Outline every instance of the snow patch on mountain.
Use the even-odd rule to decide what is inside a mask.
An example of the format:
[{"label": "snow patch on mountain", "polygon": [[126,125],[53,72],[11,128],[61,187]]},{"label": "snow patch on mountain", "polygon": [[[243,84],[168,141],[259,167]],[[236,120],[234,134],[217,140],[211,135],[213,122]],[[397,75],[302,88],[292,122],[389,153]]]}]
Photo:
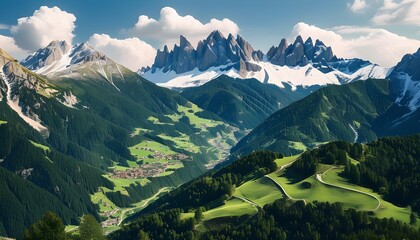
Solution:
[{"label": "snow patch on mountain", "polygon": [[[395,102],[400,105],[404,104],[413,112],[417,110],[420,106],[420,82],[412,80],[412,79],[408,74],[404,73],[400,73],[398,77],[399,80],[403,82],[403,86],[404,86],[400,94],[397,98]],[[404,102],[406,101],[407,98],[409,102]]]},{"label": "snow patch on mountain", "polygon": [[[200,86],[221,75],[227,75],[231,77],[239,77],[239,75],[232,67],[228,65],[222,66],[209,68],[208,70],[203,72],[198,70],[198,68],[186,73],[178,74],[174,71],[165,72],[159,69],[155,73],[147,72],[141,75],[145,78],[155,83],[160,86],[170,88],[184,88]],[[230,70],[224,70],[228,68]]]},{"label": "snow patch on mountain", "polygon": [[65,69],[71,64],[72,59],[70,56],[70,52],[69,52],[60,59],[52,63],[51,65],[47,65],[39,69],[33,71],[38,74],[47,75],[48,73],[55,72]]},{"label": "snow patch on mountain", "polygon": [[234,78],[247,79],[254,78],[263,83],[273,84],[285,89],[286,84],[291,86],[293,91],[300,87],[308,87],[317,85],[322,86],[330,84],[343,84],[358,80],[365,80],[371,78],[377,78],[379,79],[386,78],[392,69],[379,67],[378,65],[371,64],[360,69],[353,73],[344,73],[338,70],[332,70],[325,74],[311,64],[304,66],[281,66],[273,64],[267,61],[253,62],[251,63],[261,67],[262,70],[246,72],[246,74],[241,74],[238,70],[234,68],[234,64],[212,67],[204,72],[200,71],[196,68],[189,72],[178,74],[174,71],[169,71],[165,72],[161,69],[157,69],[155,72],[149,71],[140,74],[145,78],[161,86],[169,88],[183,88],[200,86],[222,75],[227,75]]},{"label": "snow patch on mountain", "polygon": [[154,63],[151,67],[143,68],[138,73],[158,85],[170,88],[180,88],[200,86],[217,77],[224,74],[231,77],[245,79],[254,78],[264,83],[274,84],[282,88],[291,86],[293,91],[300,87],[323,86],[330,84],[344,84],[358,80],[365,80],[371,78],[386,78],[392,69],[382,67],[361,59],[342,59],[335,56],[331,47],[327,47],[322,41],[316,40],[315,45],[310,37],[304,42],[301,36],[298,36],[292,44],[288,44],[286,39],[282,39],[278,46],[274,46],[265,54],[253,48],[247,41],[240,36],[234,37],[230,35],[226,38],[218,31],[213,32],[194,49],[185,37],[181,36],[179,46],[175,45],[174,50],[170,51],[166,45],[162,51],[158,51]]},{"label": "snow patch on mountain", "polygon": [[12,86],[13,82],[4,74],[3,69],[0,69],[0,76],[7,87],[7,96],[6,94],[7,103],[10,107],[13,110],[27,123],[33,128],[39,132],[43,133],[48,132],[47,128],[41,124],[41,121],[38,115],[34,114],[35,113],[28,114],[28,112],[32,112],[28,109],[24,112],[22,108],[19,103],[19,97],[16,96],[12,97]]},{"label": "snow patch on mountain", "polygon": [[46,75],[66,70],[76,65],[82,64],[86,62],[98,59],[102,59],[106,58],[104,55],[99,53],[95,50],[87,43],[78,44],[73,46],[68,45],[66,42],[60,42],[54,41],[45,48],[40,49],[35,53],[29,56],[24,60],[20,63],[24,66],[38,74],[42,75]]}]

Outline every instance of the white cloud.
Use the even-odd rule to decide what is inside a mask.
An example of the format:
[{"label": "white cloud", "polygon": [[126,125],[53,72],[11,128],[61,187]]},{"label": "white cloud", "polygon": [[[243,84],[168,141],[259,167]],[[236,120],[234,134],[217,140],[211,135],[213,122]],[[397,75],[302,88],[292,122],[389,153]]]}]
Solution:
[{"label": "white cloud", "polygon": [[353,3],[349,3],[347,4],[350,10],[357,13],[358,12],[362,12],[369,6],[366,1],[367,0],[354,0]]},{"label": "white cloud", "polygon": [[420,41],[412,39],[392,33],[384,29],[364,27],[352,26],[346,26],[336,27],[332,29],[324,29],[304,23],[299,23],[295,25],[291,34],[291,38],[295,38],[297,35],[301,35],[305,40],[309,37],[322,40],[327,45],[332,46],[332,48],[337,57],[348,58],[360,58],[365,59],[383,66],[393,66],[397,64],[405,54],[417,51],[420,46]]},{"label": "white cloud", "polygon": [[378,25],[403,24],[411,25],[420,26],[420,1],[416,0],[384,0],[382,7],[378,11],[372,19],[372,22]]},{"label": "white cloud", "polygon": [[35,11],[32,16],[20,18],[17,21],[17,25],[11,27],[11,32],[18,46],[24,49],[33,51],[46,46],[53,40],[66,40],[70,45],[75,35],[73,33],[75,26],[76,17],[72,14],[55,7],[50,8],[43,5],[40,9]]},{"label": "white cloud", "polygon": [[192,15],[180,16],[176,10],[170,7],[163,7],[160,12],[160,17],[158,20],[142,15],[138,18],[138,22],[130,29],[126,30],[127,34],[145,39],[146,38],[157,40],[164,44],[172,45],[179,42],[179,36],[183,35],[191,42],[193,46],[196,46],[199,41],[206,38],[213,30],[219,30],[226,36],[230,33],[236,35],[239,31],[238,25],[234,22],[226,18],[220,20],[216,19],[212,19],[207,23],[203,23],[191,16]]},{"label": "white cloud", "polygon": [[28,55],[28,52],[18,47],[15,42],[13,38],[6,36],[0,35],[0,48],[4,49],[5,51],[15,58],[19,60],[20,60],[24,58]]},{"label": "white cloud", "polygon": [[1,24],[0,22],[0,30],[6,30],[10,28],[10,26],[5,24]]},{"label": "white cloud", "polygon": [[134,38],[120,39],[112,38],[108,35],[104,34],[95,34],[90,37],[88,42],[97,50],[105,54],[112,59],[134,71],[137,71],[140,67],[145,66],[149,66],[153,64],[156,53],[156,50],[152,46],[141,40],[137,38],[133,37]]}]

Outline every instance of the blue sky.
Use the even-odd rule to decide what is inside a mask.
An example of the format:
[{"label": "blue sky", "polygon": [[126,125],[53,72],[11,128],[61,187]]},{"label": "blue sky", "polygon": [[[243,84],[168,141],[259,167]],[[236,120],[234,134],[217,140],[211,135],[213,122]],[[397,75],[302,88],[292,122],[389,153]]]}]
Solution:
[{"label": "blue sky", "polygon": [[[18,25],[17,19],[31,16],[42,6],[52,7],[56,6],[62,11],[74,15],[73,23],[75,27],[71,29],[71,36],[65,33],[63,39],[71,39],[73,43],[88,41],[95,42],[97,46],[105,37],[110,37],[103,41],[109,41],[108,46],[100,46],[101,50],[112,55],[119,60],[121,53],[117,54],[119,40],[131,39],[131,43],[137,46],[142,45],[137,40],[148,43],[154,48],[160,48],[165,44],[172,44],[177,42],[172,37],[178,34],[191,35],[192,42],[197,41],[205,35],[180,29],[175,29],[171,36],[164,32],[161,37],[153,35],[154,30],[152,25],[147,29],[133,29],[141,14],[159,21],[161,9],[165,7],[171,7],[181,17],[190,15],[204,25],[212,19],[229,19],[230,23],[237,25],[238,29],[231,27],[226,27],[225,32],[239,33],[247,39],[255,48],[267,51],[270,46],[278,44],[282,38],[292,39],[296,34],[308,35],[315,35],[314,38],[327,37],[325,42],[337,48],[336,52],[348,57],[364,52],[370,46],[362,46],[360,51],[351,52],[348,45],[356,39],[361,46],[363,37],[370,37],[370,40],[383,38],[384,44],[388,44],[390,40],[398,41],[400,45],[409,45],[407,47],[396,50],[392,60],[388,60],[381,65],[390,65],[405,51],[410,51],[414,50],[420,38],[420,16],[420,5],[414,0],[298,0],[260,0],[256,1],[222,0],[203,1],[199,0],[131,0],[108,1],[100,0],[15,0],[7,2],[9,6],[0,8],[0,35],[14,38],[18,48],[32,53],[35,47],[46,42],[41,40],[38,44],[24,44],[19,36],[28,38],[33,31],[23,27],[14,33],[8,27]],[[12,49],[17,55],[24,54],[6,44],[11,44],[8,38],[2,42],[0,38],[0,47]],[[376,52],[362,56],[369,60],[384,61],[380,58],[376,59],[372,57]],[[154,57],[149,52],[147,57],[149,62]],[[344,41],[339,45],[335,39],[340,39]],[[106,34],[93,38],[94,34]],[[59,38],[58,33],[50,37]],[[146,51],[152,52],[149,46]],[[41,37],[51,34],[47,32]],[[307,25],[297,25],[303,22]],[[141,61],[137,64],[147,64]],[[395,17],[397,10],[400,14]],[[197,29],[201,33],[206,31]],[[331,33],[335,33],[341,36],[336,36]],[[166,26],[162,23],[159,27]]]}]

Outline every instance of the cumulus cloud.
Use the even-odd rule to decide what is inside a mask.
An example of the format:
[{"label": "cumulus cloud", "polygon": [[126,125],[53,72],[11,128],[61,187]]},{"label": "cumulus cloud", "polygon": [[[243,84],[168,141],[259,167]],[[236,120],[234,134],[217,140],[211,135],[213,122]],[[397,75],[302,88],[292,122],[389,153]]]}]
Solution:
[{"label": "cumulus cloud", "polygon": [[137,71],[140,67],[152,65],[156,54],[156,50],[152,46],[141,40],[135,37],[132,38],[122,39],[111,38],[109,35],[103,34],[95,34],[90,37],[88,43],[97,50],[105,54],[112,59],[121,64],[134,71]]},{"label": "cumulus cloud", "polygon": [[203,23],[191,16],[192,15],[180,16],[176,10],[170,7],[163,7],[160,12],[160,16],[158,20],[149,17],[144,15],[139,16],[137,23],[130,29],[125,32],[131,36],[139,37],[143,39],[147,38],[159,41],[163,44],[172,45],[179,42],[179,36],[183,35],[191,42],[193,46],[196,46],[199,41],[207,37],[213,30],[220,30],[223,34],[227,35],[231,33],[235,35],[239,32],[239,28],[236,23],[226,18],[220,20],[216,19],[212,19],[207,23]]},{"label": "cumulus cloud", "polygon": [[73,33],[75,26],[76,17],[72,14],[55,7],[50,8],[43,5],[40,9],[35,11],[32,16],[20,18],[17,21],[17,25],[11,27],[11,32],[16,43],[20,48],[33,51],[46,46],[53,40],[64,40],[71,44],[72,41],[75,35]]},{"label": "cumulus cloud", "polygon": [[15,58],[19,60],[24,59],[28,54],[28,52],[18,47],[15,42],[13,38],[6,36],[0,35],[0,47],[8,53]]},{"label": "cumulus cloud", "polygon": [[372,19],[372,22],[378,25],[401,24],[406,24],[420,26],[420,1],[416,0],[384,0],[382,7],[378,11]]},{"label": "cumulus cloud", "polygon": [[357,13],[358,12],[363,12],[368,6],[367,2],[365,1],[367,0],[354,0],[353,3],[348,3],[348,6],[350,10]]},{"label": "cumulus cloud", "polygon": [[327,45],[332,46],[334,52],[338,57],[347,58],[360,58],[365,59],[383,66],[393,66],[397,64],[405,54],[415,52],[420,46],[420,41],[412,39],[392,33],[384,29],[364,27],[352,26],[343,26],[330,29],[324,29],[304,23],[297,23],[294,27],[290,37],[294,38],[298,35],[300,35],[305,39],[309,37],[322,40]]}]

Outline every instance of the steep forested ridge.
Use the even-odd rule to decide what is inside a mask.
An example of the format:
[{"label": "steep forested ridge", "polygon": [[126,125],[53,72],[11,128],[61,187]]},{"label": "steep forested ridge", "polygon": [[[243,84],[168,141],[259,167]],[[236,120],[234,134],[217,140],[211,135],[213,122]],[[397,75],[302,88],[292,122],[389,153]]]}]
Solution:
[{"label": "steep forested ridge", "polygon": [[242,128],[251,129],[257,126],[270,115],[278,110],[303,97],[311,92],[311,88],[303,89],[292,91],[290,87],[284,89],[274,85],[268,84],[264,84],[254,79],[235,79],[223,75],[201,86],[183,90],[180,94],[202,108],[212,112],[216,114],[227,122],[234,124]]},{"label": "steep forested ridge", "polygon": [[307,147],[312,147],[320,143],[337,140],[364,142],[372,141],[382,134],[376,133],[374,127],[375,119],[386,111],[393,103],[389,93],[389,82],[386,80],[368,80],[366,81],[360,81],[342,86],[331,85],[319,90],[305,98],[294,103],[285,108],[280,110],[272,115],[238,143],[231,151],[234,155],[241,154],[245,154],[257,149],[265,149],[269,150],[280,151],[288,155],[302,152]]}]

